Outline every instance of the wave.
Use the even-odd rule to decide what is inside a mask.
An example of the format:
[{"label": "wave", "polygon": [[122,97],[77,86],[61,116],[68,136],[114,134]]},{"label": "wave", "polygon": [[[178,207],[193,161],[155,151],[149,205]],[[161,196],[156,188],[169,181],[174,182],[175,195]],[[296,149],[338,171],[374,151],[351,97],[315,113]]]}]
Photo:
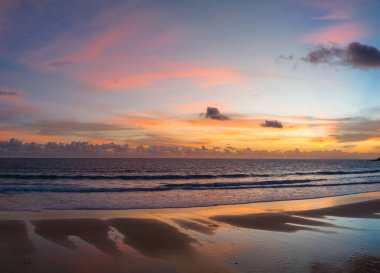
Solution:
[{"label": "wave", "polygon": [[272,180],[256,182],[220,182],[203,184],[197,183],[193,183],[171,184],[165,184],[159,187],[160,188],[173,188],[184,189],[182,188],[188,189],[193,187],[198,189],[203,188],[220,188],[227,189],[231,187],[245,187],[255,185],[261,186],[264,185],[271,185],[288,184],[307,183],[311,182],[322,181],[326,179],[299,179],[297,180]]},{"label": "wave", "polygon": [[297,172],[293,174],[295,175],[339,175],[358,174],[365,174],[380,173],[380,170],[354,170],[352,171],[327,171],[309,172]]},{"label": "wave", "polygon": [[301,172],[277,174],[249,174],[243,173],[221,174],[217,175],[207,174],[187,174],[183,175],[179,174],[171,175],[116,175],[112,176],[108,175],[65,175],[43,174],[0,174],[0,179],[38,180],[188,180],[207,179],[230,178],[246,178],[263,177],[283,177],[292,175],[296,176],[317,175],[325,176],[338,175],[361,174],[369,174],[380,173],[380,170],[353,170],[351,171],[329,171],[307,172]]},{"label": "wave", "polygon": [[232,174],[210,175],[205,175],[201,174],[197,175],[127,175],[129,176],[121,175],[112,176],[94,175],[48,175],[40,174],[36,175],[26,174],[0,174],[0,178],[11,179],[23,179],[30,180],[28,179],[47,180],[177,180],[204,179],[227,178],[237,178],[260,177],[269,177],[269,174],[252,174],[254,175],[246,174]]},{"label": "wave", "polygon": [[371,182],[367,181],[361,182],[331,183],[313,183],[318,182],[325,181],[325,179],[317,179],[313,180],[285,180],[257,182],[239,183],[216,183],[200,184],[196,183],[174,184],[166,184],[155,187],[146,187],[124,188],[118,187],[114,188],[94,187],[55,187],[51,186],[39,187],[0,187],[0,193],[5,193],[40,192],[63,193],[103,193],[112,192],[116,193],[131,192],[153,192],[162,191],[185,190],[233,190],[256,189],[260,189],[297,188],[327,187],[342,186],[369,185],[380,184],[380,181],[375,181]]}]

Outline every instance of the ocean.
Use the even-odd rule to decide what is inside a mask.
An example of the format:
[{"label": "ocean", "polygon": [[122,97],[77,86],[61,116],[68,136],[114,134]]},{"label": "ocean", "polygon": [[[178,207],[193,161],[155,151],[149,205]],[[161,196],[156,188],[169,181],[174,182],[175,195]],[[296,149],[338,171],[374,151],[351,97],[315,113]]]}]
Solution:
[{"label": "ocean", "polygon": [[375,162],[360,160],[266,160],[244,159],[0,159],[0,210],[15,210],[108,209],[159,208],[203,206],[311,198],[375,191],[380,191],[380,162]]}]

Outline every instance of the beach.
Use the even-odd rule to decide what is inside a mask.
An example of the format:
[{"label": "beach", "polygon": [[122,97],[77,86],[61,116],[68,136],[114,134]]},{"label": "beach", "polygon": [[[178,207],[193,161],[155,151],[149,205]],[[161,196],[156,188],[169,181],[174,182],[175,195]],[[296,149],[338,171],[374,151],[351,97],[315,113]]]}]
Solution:
[{"label": "beach", "polygon": [[232,205],[184,208],[124,210],[53,210],[31,211],[0,211],[0,272],[179,272],[359,272],[380,272],[380,198],[380,192],[368,193],[325,198]]},{"label": "beach", "polygon": [[380,34],[380,0],[253,0],[249,1],[101,0],[0,0],[0,273],[380,273]]}]

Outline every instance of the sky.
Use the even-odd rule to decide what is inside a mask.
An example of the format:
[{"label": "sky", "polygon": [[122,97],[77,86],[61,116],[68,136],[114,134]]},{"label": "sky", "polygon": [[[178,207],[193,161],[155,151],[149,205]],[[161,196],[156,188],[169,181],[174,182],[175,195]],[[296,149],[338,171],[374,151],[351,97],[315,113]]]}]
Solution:
[{"label": "sky", "polygon": [[164,0],[123,0],[0,0],[0,156],[20,155],[45,156],[54,145],[54,155],[81,152],[122,156],[126,154],[152,156],[217,156],[258,157],[363,158],[380,154],[380,42],[379,27],[380,0],[294,0],[248,1],[200,0],[186,1]]}]

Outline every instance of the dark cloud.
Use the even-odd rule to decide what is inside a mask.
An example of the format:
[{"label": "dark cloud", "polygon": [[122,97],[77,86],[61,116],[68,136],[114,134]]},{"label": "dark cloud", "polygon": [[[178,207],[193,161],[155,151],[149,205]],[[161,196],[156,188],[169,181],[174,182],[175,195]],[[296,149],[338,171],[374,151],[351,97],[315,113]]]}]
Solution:
[{"label": "dark cloud", "polygon": [[279,128],[283,128],[283,124],[280,122],[276,120],[265,120],[265,122],[261,123],[261,126],[264,127]]},{"label": "dark cloud", "polygon": [[211,107],[207,107],[206,113],[202,113],[201,116],[207,119],[224,120],[230,120],[230,118],[226,115],[221,113],[218,109],[219,108]]},{"label": "dark cloud", "polygon": [[0,88],[0,96],[15,96],[20,95],[16,92],[12,91],[2,90]]},{"label": "dark cloud", "polygon": [[276,58],[277,61],[287,61],[296,59],[295,55],[291,54],[293,55],[281,55]]},{"label": "dark cloud", "polygon": [[72,64],[72,61],[64,60],[65,61],[60,61],[56,60],[58,61],[53,61],[49,63],[51,66],[63,66]]},{"label": "dark cloud", "polygon": [[363,44],[357,42],[353,42],[348,45],[349,46],[343,47],[335,45],[329,46],[321,46],[311,51],[307,56],[302,58],[303,61],[313,64],[327,64],[348,66],[354,68],[363,69],[380,68],[380,51],[375,47]]},{"label": "dark cloud", "polygon": [[154,157],[185,158],[189,157],[192,158],[288,158],[299,159],[306,158],[328,158],[333,159],[346,158],[360,158],[364,159],[373,158],[377,156],[376,154],[365,154],[349,153],[337,150],[325,151],[315,151],[305,152],[298,149],[290,150],[282,152],[280,151],[256,150],[249,148],[238,148],[229,146],[224,149],[217,149],[214,147],[208,147],[204,146],[196,147],[169,145],[144,145],[132,146],[127,143],[123,144],[108,143],[100,144],[94,144],[87,142],[76,142],[66,143],[50,142],[42,144],[31,142],[25,142],[15,139],[11,139],[6,141],[0,141],[0,157],[120,157],[125,158],[146,157],[150,158]]},{"label": "dark cloud", "polygon": [[33,142],[28,143],[21,141],[17,139],[11,139],[7,141],[0,141],[0,156],[35,156],[39,157],[60,156],[66,157],[64,156],[97,156],[116,155],[128,152],[130,146],[127,144],[120,145],[112,143],[98,144],[93,144],[86,142],[79,142],[63,143],[51,142],[40,144]]}]

